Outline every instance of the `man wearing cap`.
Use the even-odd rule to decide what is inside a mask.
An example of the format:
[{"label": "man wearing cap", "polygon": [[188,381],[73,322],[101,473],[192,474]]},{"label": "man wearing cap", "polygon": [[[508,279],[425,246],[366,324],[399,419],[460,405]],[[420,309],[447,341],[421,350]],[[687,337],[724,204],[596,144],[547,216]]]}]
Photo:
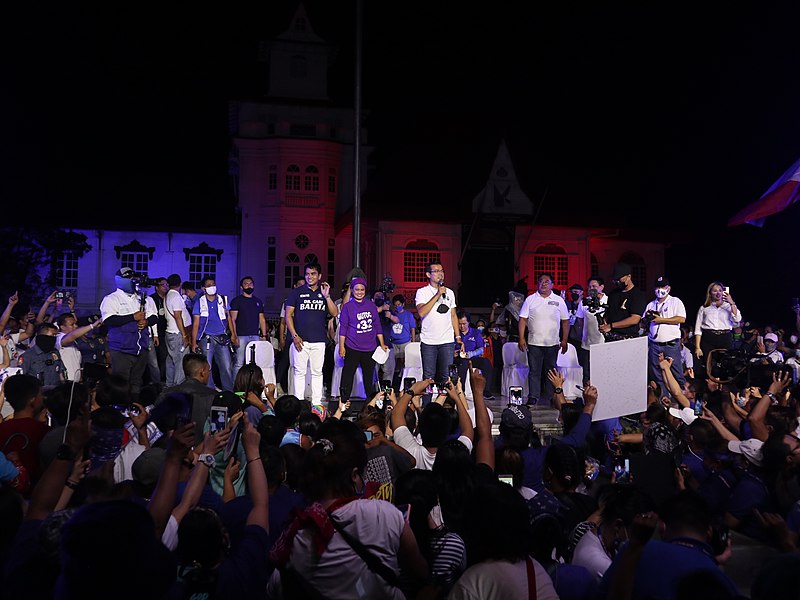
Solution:
[{"label": "man wearing cap", "polygon": [[776,364],[780,364],[784,362],[784,355],[776,348],[779,340],[777,334],[770,332],[764,336],[763,349],[759,348],[760,357],[763,363],[768,364],[772,363]]},{"label": "man wearing cap", "polygon": [[737,480],[732,489],[726,507],[724,521],[727,526],[757,540],[768,542],[768,532],[760,524],[754,513],[754,508],[761,512],[778,512],[768,486],[766,473],[763,467],[763,443],[760,439],[751,438],[740,441],[736,440],[728,441],[728,449],[740,456],[740,469],[734,469],[734,473]]},{"label": "man wearing cap", "polygon": [[[553,279],[550,273],[541,273],[538,278],[538,290],[527,297],[521,308],[518,326],[519,340],[518,345],[520,350],[527,353],[529,368],[528,382],[529,386],[527,405],[536,406],[542,393],[542,370],[547,373],[556,366],[559,349],[562,354],[566,353],[569,328],[569,315],[565,301],[561,296],[552,292]],[[545,404],[549,405],[555,390],[548,379],[544,393]]]},{"label": "man wearing cap", "polygon": [[124,266],[115,273],[116,290],[103,298],[100,307],[102,322],[107,328],[111,371],[128,379],[132,395],[136,398],[141,389],[148,358],[148,350],[150,343],[150,327],[157,325],[158,317],[154,300],[139,290],[138,277],[132,269]]},{"label": "man wearing cap", "polygon": [[[426,267],[426,275],[430,284],[417,290],[415,300],[416,307],[421,320],[420,337],[420,349],[423,368],[423,379],[433,378],[437,384],[447,380],[449,367],[454,362],[454,349],[460,352],[464,350],[456,313],[456,299],[453,291],[444,285],[445,272],[441,263],[431,261]],[[430,402],[430,396],[425,396],[424,403]]]},{"label": "man wearing cap", "polygon": [[665,358],[671,359],[671,372],[682,389],[686,381],[683,373],[680,342],[681,334],[680,325],[686,321],[686,311],[683,302],[678,298],[670,295],[671,288],[668,277],[661,275],[654,282],[655,299],[647,305],[642,315],[642,323],[648,323],[648,353],[649,379],[655,381],[663,390],[667,389],[664,382],[660,364],[659,354],[663,354]]},{"label": "man wearing cap", "polygon": [[647,303],[644,293],[634,285],[631,275],[632,269],[627,263],[617,263],[614,268],[612,278],[618,287],[609,294],[608,305],[604,317],[605,323],[599,326],[600,331],[609,339],[624,339],[639,336],[639,323],[646,307]]}]

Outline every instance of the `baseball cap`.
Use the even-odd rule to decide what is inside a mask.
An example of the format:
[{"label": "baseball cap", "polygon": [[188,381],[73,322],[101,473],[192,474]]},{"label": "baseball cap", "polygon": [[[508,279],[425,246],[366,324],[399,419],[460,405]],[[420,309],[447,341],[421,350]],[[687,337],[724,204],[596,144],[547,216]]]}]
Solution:
[{"label": "baseball cap", "polygon": [[612,279],[618,279],[623,276],[632,274],[632,268],[626,263],[619,262],[615,264],[612,276]]},{"label": "baseball cap", "polygon": [[728,449],[733,452],[744,456],[748,461],[757,466],[762,466],[763,457],[762,452],[762,448],[764,444],[762,441],[754,438],[750,438],[742,441],[728,441]]},{"label": "baseball cap", "polygon": [[764,339],[772,341],[776,343],[778,342],[778,338],[776,334],[771,332],[764,336]]},{"label": "baseball cap", "polygon": [[166,458],[166,449],[155,447],[146,450],[135,459],[131,467],[131,472],[133,479],[148,489],[154,488],[158,480]]},{"label": "baseball cap", "polygon": [[665,287],[670,285],[669,279],[665,276],[664,277],[663,275],[658,277],[655,281],[654,286],[656,288]]},{"label": "baseball cap", "polygon": [[132,268],[126,267],[122,267],[117,271],[115,275],[121,277],[128,279],[134,277],[135,273]]},{"label": "baseball cap", "polygon": [[690,408],[685,408],[681,409],[675,408],[669,408],[669,414],[673,416],[682,420],[686,425],[690,425],[697,417],[695,416],[694,411]]},{"label": "baseball cap", "polygon": [[526,407],[518,406],[511,406],[504,409],[501,414],[501,424],[507,427],[512,428],[529,429],[532,425],[532,418],[530,412]]}]

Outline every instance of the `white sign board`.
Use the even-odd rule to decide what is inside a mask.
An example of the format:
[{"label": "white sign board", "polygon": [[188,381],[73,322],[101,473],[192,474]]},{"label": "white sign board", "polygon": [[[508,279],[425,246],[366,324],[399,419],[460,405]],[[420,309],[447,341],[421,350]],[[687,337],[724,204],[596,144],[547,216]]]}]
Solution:
[{"label": "white sign board", "polygon": [[629,339],[590,345],[591,384],[598,389],[598,400],[591,420],[596,421],[643,412],[647,407],[648,343],[647,337],[639,337]]}]

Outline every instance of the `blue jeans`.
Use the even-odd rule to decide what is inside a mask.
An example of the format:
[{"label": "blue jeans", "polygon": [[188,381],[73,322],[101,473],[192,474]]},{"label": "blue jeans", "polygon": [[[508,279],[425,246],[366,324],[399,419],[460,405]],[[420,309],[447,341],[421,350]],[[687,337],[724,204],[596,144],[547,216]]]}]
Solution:
[{"label": "blue jeans", "polygon": [[552,384],[546,379],[546,389],[542,395],[542,373],[546,373],[551,369],[556,368],[557,359],[560,346],[558,345],[544,347],[540,346],[528,345],[528,356],[529,372],[528,381],[529,385],[528,400],[535,404],[541,399],[546,406],[550,404],[554,390]]},{"label": "blue jeans", "polygon": [[675,345],[669,345],[648,340],[648,351],[649,379],[654,381],[661,387],[662,395],[671,396],[665,384],[659,362],[658,357],[659,353],[663,353],[665,358],[672,358],[671,372],[678,383],[682,388],[685,383],[681,354],[681,349],[679,340],[675,340],[669,343]]},{"label": "blue jeans", "polygon": [[241,367],[249,361],[245,355],[247,346],[250,342],[257,341],[261,339],[259,335],[248,335],[246,336],[238,336],[239,346],[236,350],[235,361],[234,359],[232,374],[234,379]]},{"label": "blue jeans", "polygon": [[188,348],[184,344],[182,335],[179,333],[173,333],[167,332],[165,341],[167,345],[166,374],[166,385],[170,386],[178,384],[184,381],[185,377],[182,364],[183,356],[188,352]]},{"label": "blue jeans", "polygon": [[[454,361],[454,343],[449,343],[437,345],[429,345],[421,343],[420,348],[423,372],[423,379],[432,378],[438,383],[446,380],[449,375],[449,367]],[[430,395],[423,395],[423,405],[425,405],[430,402]]]},{"label": "blue jeans", "polygon": [[[232,364],[232,358],[230,348],[230,342],[223,344],[218,343],[214,336],[204,335],[200,340],[198,346],[203,352],[210,366],[212,361],[216,362],[217,367],[221,381],[215,384],[222,390],[233,391],[233,379],[231,370]],[[215,383],[210,376],[209,381],[209,387],[214,387]]]}]

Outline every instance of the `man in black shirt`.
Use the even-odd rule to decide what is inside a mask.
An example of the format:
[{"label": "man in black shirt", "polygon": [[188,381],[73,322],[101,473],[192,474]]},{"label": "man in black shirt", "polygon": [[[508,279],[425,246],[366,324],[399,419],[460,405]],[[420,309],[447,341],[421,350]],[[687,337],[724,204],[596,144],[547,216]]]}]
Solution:
[{"label": "man in black shirt", "polygon": [[631,277],[631,266],[624,263],[617,263],[614,268],[612,278],[618,287],[608,295],[608,304],[604,315],[605,323],[599,326],[600,331],[610,340],[634,337],[639,336],[639,323],[648,303],[645,294],[639,289],[635,287]]}]

